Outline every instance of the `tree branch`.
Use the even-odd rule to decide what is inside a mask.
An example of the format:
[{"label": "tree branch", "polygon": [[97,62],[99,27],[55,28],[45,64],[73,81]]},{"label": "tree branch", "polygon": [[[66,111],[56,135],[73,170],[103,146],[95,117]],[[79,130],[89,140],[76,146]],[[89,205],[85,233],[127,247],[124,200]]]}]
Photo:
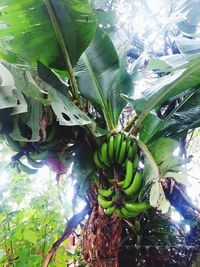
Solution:
[{"label": "tree branch", "polygon": [[77,227],[83,220],[86,215],[88,214],[89,210],[90,210],[88,206],[84,209],[84,210],[78,213],[72,217],[71,218],[67,223],[65,229],[64,233],[62,234],[52,246],[47,255],[45,258],[44,262],[42,267],[48,267],[51,260],[55,253],[57,249],[63,241],[67,239],[69,236]]}]

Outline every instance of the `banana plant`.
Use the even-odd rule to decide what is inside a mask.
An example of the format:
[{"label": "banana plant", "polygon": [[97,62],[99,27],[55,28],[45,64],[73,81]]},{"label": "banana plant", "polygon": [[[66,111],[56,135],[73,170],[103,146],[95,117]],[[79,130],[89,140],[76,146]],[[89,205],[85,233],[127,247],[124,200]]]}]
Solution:
[{"label": "banana plant", "polygon": [[[82,248],[84,263],[91,266],[118,266],[118,252],[120,244],[123,223],[147,214],[151,207],[162,213],[167,213],[171,204],[177,206],[170,197],[169,186],[176,188],[183,182],[185,160],[174,154],[180,147],[180,138],[185,137],[188,131],[200,125],[199,92],[200,59],[196,47],[199,40],[177,40],[181,54],[149,61],[149,69],[155,67],[167,75],[157,79],[137,97],[135,85],[140,77],[141,64],[143,55],[136,61],[131,73],[127,71],[126,54],[116,46],[112,35],[98,25],[97,21],[101,19],[97,14],[98,1],[94,1],[91,6],[87,0],[63,0],[25,1],[3,0],[0,6],[1,11],[0,22],[2,26],[0,34],[1,41],[0,88],[0,130],[6,142],[15,152],[9,165],[21,172],[26,172],[30,175],[36,173],[38,168],[46,164],[54,171],[58,182],[63,174],[70,172],[73,179],[77,181],[77,194],[86,201],[87,207],[68,222],[64,233],[53,245],[42,266],[47,267],[57,248],[82,221],[88,213],[89,215],[83,231],[83,241]],[[127,120],[125,126],[119,123],[128,103],[134,110],[134,116]],[[194,6],[184,2],[181,11],[188,13]],[[180,20],[172,20],[182,27]],[[184,205],[192,205],[188,198]],[[181,193],[187,198],[185,190]]]}]

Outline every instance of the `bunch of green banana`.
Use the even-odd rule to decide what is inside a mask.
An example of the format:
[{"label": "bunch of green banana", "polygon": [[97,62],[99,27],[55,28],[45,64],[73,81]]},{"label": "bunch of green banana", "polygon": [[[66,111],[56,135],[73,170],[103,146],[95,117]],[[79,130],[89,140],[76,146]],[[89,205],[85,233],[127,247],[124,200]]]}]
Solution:
[{"label": "bunch of green banana", "polygon": [[111,216],[114,214],[120,218],[135,217],[142,212],[149,208],[149,204],[146,202],[137,202],[138,196],[141,186],[143,179],[142,180],[143,173],[137,169],[140,161],[140,155],[137,151],[137,144],[135,140],[128,136],[122,133],[118,133],[117,135],[109,135],[107,142],[104,142],[99,149],[95,151],[93,158],[97,168],[101,169],[108,169],[108,177],[116,167],[120,171],[117,177],[121,177],[124,172],[124,179],[116,180],[116,178],[107,180],[108,184],[112,184],[110,188],[99,188],[98,193],[98,201],[99,205],[103,207],[105,214]]},{"label": "bunch of green banana", "polygon": [[17,160],[15,164],[15,168],[16,166],[18,170],[28,174],[29,175],[31,175],[37,173],[37,169],[35,169],[31,168],[23,163],[19,160]]},{"label": "bunch of green banana", "polygon": [[5,134],[4,137],[7,144],[13,151],[18,152],[18,153],[22,151],[23,147],[20,146],[19,142],[13,139],[9,134]]},{"label": "bunch of green banana", "polygon": [[145,202],[138,202],[134,203],[130,202],[125,202],[120,210],[122,215],[122,218],[131,217],[135,217],[139,215],[140,213],[144,212],[150,208],[150,206],[148,202],[144,201]]},{"label": "bunch of green banana", "polygon": [[129,160],[133,161],[135,157],[137,149],[137,146],[135,140],[130,138],[131,137],[126,137],[126,135],[122,133],[118,133],[117,135],[110,135],[106,143],[105,141],[98,150],[96,150],[93,157],[95,165],[99,168],[105,168],[109,166],[114,163],[116,163],[120,165],[122,165],[128,160]]},{"label": "bunch of green banana", "polygon": [[55,125],[51,130],[51,131],[48,135],[45,141],[40,143],[39,147],[41,150],[45,150],[54,149],[57,145],[60,140],[58,137],[57,127],[56,129]]},{"label": "bunch of green banana", "polygon": [[134,202],[126,198],[124,199],[122,196],[121,191],[117,189],[117,190],[112,187],[107,189],[101,188],[99,188],[98,193],[98,202],[104,209],[105,214],[109,215],[107,216],[113,216],[111,215],[115,214],[121,219],[129,217],[135,217],[139,215],[142,212],[146,211],[150,207],[148,203],[144,201],[145,202]]},{"label": "bunch of green banana", "polygon": [[134,203],[129,201],[129,202],[124,201],[124,202],[120,207],[118,204],[116,200],[113,195],[114,193],[114,189],[108,189],[106,192],[105,188],[103,192],[104,196],[103,195],[99,193],[98,197],[98,201],[100,205],[104,208],[104,211],[106,215],[111,216],[114,214],[116,214],[121,219],[129,217],[135,217],[139,215],[141,213],[145,211],[150,208],[150,205],[146,202],[145,201],[140,203],[141,202],[136,202]]}]

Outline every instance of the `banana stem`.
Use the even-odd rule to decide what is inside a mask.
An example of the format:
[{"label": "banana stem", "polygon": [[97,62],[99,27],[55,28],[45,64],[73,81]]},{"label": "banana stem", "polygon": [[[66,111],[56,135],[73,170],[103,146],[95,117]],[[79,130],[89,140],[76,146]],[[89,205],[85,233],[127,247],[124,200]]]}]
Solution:
[{"label": "banana stem", "polygon": [[71,83],[72,90],[72,94],[74,98],[77,102],[77,105],[81,106],[80,105],[80,97],[78,88],[77,84],[73,70],[72,66],[67,49],[65,43],[63,36],[58,23],[55,13],[49,0],[44,0],[45,4],[51,20],[56,36],[58,42],[60,46],[62,52],[63,58],[67,66],[67,68],[69,75]]},{"label": "banana stem", "polygon": [[134,114],[125,126],[124,129],[124,131],[128,132],[128,131],[133,128],[131,128],[135,122],[137,118],[137,114]]}]

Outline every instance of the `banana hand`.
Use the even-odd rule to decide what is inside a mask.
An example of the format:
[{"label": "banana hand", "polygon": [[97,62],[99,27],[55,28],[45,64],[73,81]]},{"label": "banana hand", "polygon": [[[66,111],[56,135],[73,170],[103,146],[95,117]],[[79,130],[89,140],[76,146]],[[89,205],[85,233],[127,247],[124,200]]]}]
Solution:
[{"label": "banana hand", "polygon": [[101,148],[99,156],[100,160],[106,165],[108,165],[106,166],[110,165],[110,162],[108,156],[108,147],[107,143],[103,143],[101,147]]},{"label": "banana hand", "polygon": [[130,195],[134,195],[136,192],[137,194],[137,192],[141,185],[142,181],[142,175],[143,175],[142,173],[137,171],[135,175],[131,185],[128,188],[124,189],[124,191],[125,195],[130,196]]},{"label": "banana hand", "polygon": [[113,202],[109,200],[107,200],[104,198],[99,194],[98,197],[98,202],[104,209],[111,208],[113,206]]},{"label": "banana hand", "polygon": [[123,142],[122,140],[122,142],[119,153],[118,163],[121,164],[125,161],[126,152],[127,142],[125,139]]},{"label": "banana hand", "polygon": [[98,189],[99,194],[101,194],[101,196],[106,197],[111,197],[113,195],[114,191],[114,189],[112,188],[105,189],[101,188]]},{"label": "banana hand", "polygon": [[131,161],[129,159],[126,164],[126,173],[125,178],[124,180],[119,182],[118,184],[122,186],[123,189],[128,188],[130,185],[132,181],[133,171],[133,165]]},{"label": "banana hand", "polygon": [[34,160],[29,156],[27,154],[27,160],[30,165],[34,168],[40,168],[44,166],[44,162],[42,161],[38,161]]},{"label": "banana hand", "polygon": [[17,164],[18,168],[23,172],[28,174],[31,175],[37,173],[37,169],[33,169],[27,166],[20,161],[18,159]]},{"label": "banana hand", "polygon": [[136,203],[126,202],[124,203],[124,207],[131,212],[137,213],[138,212],[140,213],[145,211],[150,208],[150,207],[149,203],[148,203],[144,201],[145,202],[140,202]]},{"label": "banana hand", "polygon": [[93,156],[93,158],[95,165],[99,168],[103,168],[106,166],[100,161],[99,156],[99,152],[100,151],[96,150]]},{"label": "banana hand", "polygon": [[115,212],[115,207],[109,207],[111,208],[104,209],[105,214],[109,216],[112,216]]}]

